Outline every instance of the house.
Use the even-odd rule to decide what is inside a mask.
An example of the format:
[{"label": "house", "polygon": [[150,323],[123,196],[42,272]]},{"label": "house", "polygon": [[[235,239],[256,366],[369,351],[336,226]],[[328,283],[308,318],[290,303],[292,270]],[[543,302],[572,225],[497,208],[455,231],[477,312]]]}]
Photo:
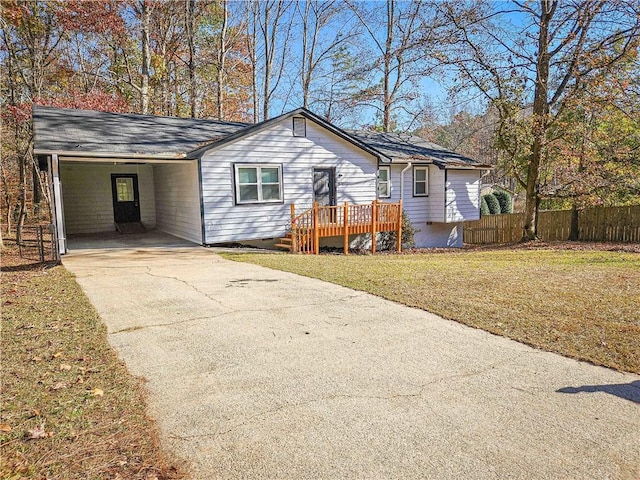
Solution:
[{"label": "house", "polygon": [[372,203],[378,197],[382,202],[403,200],[404,208],[416,230],[416,245],[420,247],[441,246],[462,246],[462,221],[479,219],[480,177],[486,166],[414,136],[372,132],[349,132],[339,129],[305,109],[299,109],[255,125],[210,120],[113,113],[34,106],[34,153],[50,174],[53,214],[59,253],[67,252],[66,238],[71,235],[105,232],[135,222],[202,245],[272,240],[286,233],[291,223],[291,203],[297,210],[311,207],[315,201],[327,205]]}]

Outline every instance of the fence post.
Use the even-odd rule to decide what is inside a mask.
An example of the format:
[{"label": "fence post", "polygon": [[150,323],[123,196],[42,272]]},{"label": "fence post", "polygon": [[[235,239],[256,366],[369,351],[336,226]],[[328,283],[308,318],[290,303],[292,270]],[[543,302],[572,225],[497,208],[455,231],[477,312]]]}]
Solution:
[{"label": "fence post", "polygon": [[403,218],[402,211],[403,213],[402,204],[402,200],[400,200],[398,204],[398,217],[397,240],[397,252],[400,253],[402,252],[402,230]]},{"label": "fence post", "polygon": [[43,262],[45,261],[44,248],[44,243],[42,227],[40,224],[38,227],[38,242],[40,261]]},{"label": "fence post", "polygon": [[372,201],[372,210],[371,223],[372,221],[371,230],[371,236],[372,246],[371,248],[372,254],[376,254],[376,227],[378,210],[377,205],[377,200]]},{"label": "fence post", "polygon": [[319,213],[318,203],[314,201],[313,208],[313,224],[314,246],[314,252],[317,256],[319,253],[319,241],[320,237],[319,226],[319,218],[318,211]]},{"label": "fence post", "polygon": [[345,201],[344,204],[343,220],[344,248],[344,255],[348,255],[349,249],[349,218],[348,220],[349,209],[348,202]]}]

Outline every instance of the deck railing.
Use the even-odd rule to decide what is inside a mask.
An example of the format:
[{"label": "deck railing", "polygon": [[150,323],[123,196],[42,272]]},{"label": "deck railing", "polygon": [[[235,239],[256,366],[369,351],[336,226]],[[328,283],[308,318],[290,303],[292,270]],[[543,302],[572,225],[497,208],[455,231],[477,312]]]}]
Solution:
[{"label": "deck railing", "polygon": [[402,202],[394,203],[382,203],[375,201],[370,204],[357,205],[346,202],[340,206],[321,206],[316,203],[310,208],[296,215],[295,210],[295,205],[291,203],[291,231],[293,239],[292,251],[298,253],[319,253],[320,238],[342,236],[345,255],[349,253],[349,235],[370,233],[372,238],[371,245],[372,254],[376,252],[376,234],[380,232],[397,231],[397,251],[400,252],[402,247],[401,239],[402,235]]}]

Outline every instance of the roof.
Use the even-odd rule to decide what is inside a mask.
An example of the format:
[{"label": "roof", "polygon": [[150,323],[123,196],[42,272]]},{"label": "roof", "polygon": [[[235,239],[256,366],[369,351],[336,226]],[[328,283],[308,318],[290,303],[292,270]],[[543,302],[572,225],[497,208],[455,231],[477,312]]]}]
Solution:
[{"label": "roof", "polygon": [[408,134],[371,131],[348,131],[351,135],[388,157],[395,163],[406,163],[410,162],[421,163],[432,163],[442,168],[491,168],[489,166],[428,141],[419,136]]},{"label": "roof", "polygon": [[408,163],[432,163],[442,168],[491,168],[474,160],[427,141],[415,135],[369,131],[344,131],[305,109],[300,108],[257,124],[251,124],[213,120],[116,113],[37,106],[33,106],[34,134],[34,153],[39,154],[53,154],[82,157],[153,158],[180,160],[196,159],[206,152],[262,130],[293,116],[303,116],[384,162]]},{"label": "roof", "polygon": [[333,125],[305,108],[299,108],[292,111],[259,123],[251,125],[226,137],[207,144],[198,149],[193,151],[188,154],[187,158],[196,158],[205,152],[211,149],[217,148],[241,138],[258,132],[268,128],[288,118],[295,116],[302,116],[307,118],[359,148],[369,153],[383,161],[389,162],[391,159],[381,152],[374,148],[369,144],[357,138],[353,135]]},{"label": "roof", "polygon": [[34,135],[34,150],[36,154],[41,153],[91,154],[97,153],[144,156],[160,156],[178,158],[184,157],[186,153],[199,147],[205,142],[228,136],[247,127],[246,123],[225,122],[212,120],[115,113],[38,106],[33,106]]}]

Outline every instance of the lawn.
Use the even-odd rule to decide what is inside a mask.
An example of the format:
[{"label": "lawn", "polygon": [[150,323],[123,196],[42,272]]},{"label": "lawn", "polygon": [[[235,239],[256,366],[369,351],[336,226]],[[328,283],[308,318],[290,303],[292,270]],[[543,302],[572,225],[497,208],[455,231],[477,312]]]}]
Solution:
[{"label": "lawn", "polygon": [[226,253],[224,258],[252,263],[320,279],[367,292],[401,303],[426,310],[447,318],[528,344],[534,347],[621,370],[640,373],[640,254],[620,251],[562,249],[552,248],[514,248],[509,249],[451,250],[410,254],[360,255],[302,255],[246,253]]},{"label": "lawn", "polygon": [[166,479],[182,477],[160,449],[155,421],[147,416],[143,389],[139,380],[132,377],[107,343],[105,327],[70,273],[61,266],[39,265],[7,267],[11,260],[4,250],[2,281],[2,352],[0,432],[0,479],[109,478]]}]

